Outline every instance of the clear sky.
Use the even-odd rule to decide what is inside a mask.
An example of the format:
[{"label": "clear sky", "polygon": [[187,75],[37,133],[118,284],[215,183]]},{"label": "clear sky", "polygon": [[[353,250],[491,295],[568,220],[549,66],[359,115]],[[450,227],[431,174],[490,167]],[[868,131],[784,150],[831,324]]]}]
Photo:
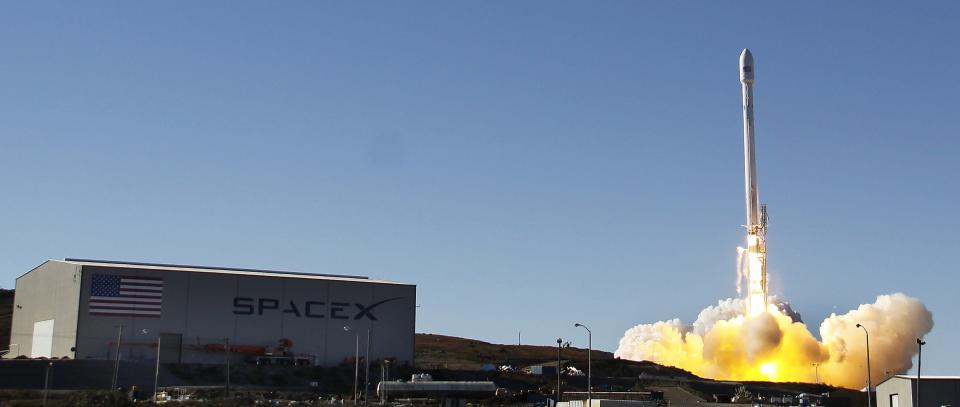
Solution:
[{"label": "clear sky", "polygon": [[625,330],[638,323],[678,317],[691,323],[700,309],[735,294],[735,248],[744,238],[742,132],[737,60],[741,48],[750,47],[757,61],[757,135],[761,200],[770,205],[769,264],[774,291],[789,299],[816,331],[823,317],[874,301],[876,295],[901,291],[923,300],[934,315],[935,326],[925,350],[924,372],[960,374],[958,299],[960,107],[960,6],[955,2],[471,2],[224,2],[3,2],[0,17],[0,286],[11,287],[15,278],[48,258],[79,257],[365,275],[418,284],[418,331],[510,343],[522,329],[523,342],[548,345],[559,336],[585,347],[586,336],[572,324],[579,321],[593,328],[595,347],[612,351]]}]

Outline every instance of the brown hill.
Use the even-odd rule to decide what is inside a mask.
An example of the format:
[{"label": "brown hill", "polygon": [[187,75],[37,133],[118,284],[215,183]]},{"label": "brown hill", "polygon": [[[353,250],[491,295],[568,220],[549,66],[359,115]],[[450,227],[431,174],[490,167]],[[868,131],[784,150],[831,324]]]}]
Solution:
[{"label": "brown hill", "polygon": [[[416,367],[422,369],[440,369],[470,371],[478,371],[489,365],[498,366],[507,365],[517,368],[538,364],[556,365],[557,355],[557,346],[493,344],[473,339],[431,334],[416,334]],[[690,373],[681,369],[659,365],[652,362],[640,362],[618,359],[610,352],[593,350],[592,355],[594,376],[637,377],[641,374],[650,377],[660,377],[670,379],[697,378]],[[564,366],[573,366],[585,372],[587,368],[588,349],[564,346],[560,353],[560,357],[564,362]]]},{"label": "brown hill", "polygon": [[[795,395],[803,392],[816,394],[829,393],[833,399],[830,405],[857,407],[866,406],[866,399],[862,393],[818,384],[721,381],[700,378],[684,370],[645,361],[632,361],[615,358],[612,353],[594,350],[592,354],[593,360],[593,385],[595,391],[655,390],[663,392],[664,396],[676,403],[683,402],[681,395],[687,398],[699,398],[709,401],[724,397],[728,400],[740,386],[757,395]],[[430,372],[442,380],[494,380],[502,387],[513,389],[528,388],[551,388],[556,379],[551,376],[539,376],[483,372],[484,367],[507,365],[517,368],[538,364],[557,364],[557,347],[549,346],[493,344],[477,340],[433,334],[416,334],[416,370]],[[587,365],[587,349],[570,347],[561,349],[561,356],[565,366],[573,366],[585,372]],[[564,377],[564,385],[568,390],[585,391],[587,382],[584,377]]]},{"label": "brown hill", "polygon": [[[416,334],[416,360],[418,366],[462,370],[479,370],[485,364],[524,366],[546,362],[557,361],[557,346],[517,345],[493,344],[477,340],[450,336],[431,334]],[[561,349],[561,358],[565,360],[582,361],[587,361],[587,349],[569,347]],[[613,353],[594,350],[592,356],[595,361],[613,359]]]}]

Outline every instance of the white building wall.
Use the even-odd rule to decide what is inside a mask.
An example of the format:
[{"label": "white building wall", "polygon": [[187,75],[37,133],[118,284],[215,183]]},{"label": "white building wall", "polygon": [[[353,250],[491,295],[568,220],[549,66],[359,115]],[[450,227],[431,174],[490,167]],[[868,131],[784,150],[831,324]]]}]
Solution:
[{"label": "white building wall", "polygon": [[[938,407],[949,406],[956,407],[960,406],[960,377],[922,376],[920,387],[921,407]],[[877,385],[876,390],[877,407],[915,407],[915,396],[914,389],[916,381],[915,377],[907,376],[895,376]]]},{"label": "white building wall", "polygon": [[[895,376],[883,382],[876,386],[876,395],[877,407],[914,407],[913,399],[912,380]],[[897,406],[892,405],[891,401],[893,395],[896,395]]]},{"label": "white building wall", "polygon": [[[17,278],[11,331],[10,346],[11,352],[3,357],[14,358],[21,355],[32,357],[74,357],[73,349],[76,340],[77,314],[80,298],[80,270],[78,266],[55,261],[47,261],[23,275]],[[42,348],[34,350],[34,344]]]},{"label": "white building wall", "polygon": [[[275,347],[282,338],[293,342],[291,352],[309,356],[322,365],[336,365],[354,357],[357,336],[363,353],[370,332],[370,360],[389,358],[412,363],[414,354],[416,286],[363,280],[300,278],[245,275],[241,273],[221,273],[174,271],[129,267],[120,268],[84,265],[83,269],[77,347],[77,358],[114,358],[118,326],[125,326],[120,355],[125,360],[153,360],[156,356],[156,341],[159,334],[182,334],[181,362],[224,363],[226,355],[219,346],[226,337],[237,350],[233,354],[234,359],[252,358],[256,347]],[[152,318],[90,315],[89,308],[91,278],[95,274],[163,278],[163,299],[161,316]],[[362,313],[365,307],[373,307],[369,313]]]}]

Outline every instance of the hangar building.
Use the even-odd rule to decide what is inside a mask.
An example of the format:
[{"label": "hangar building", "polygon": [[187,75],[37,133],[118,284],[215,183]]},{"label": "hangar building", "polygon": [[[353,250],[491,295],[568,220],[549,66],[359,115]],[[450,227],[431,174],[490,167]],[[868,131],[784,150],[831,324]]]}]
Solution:
[{"label": "hangar building", "polygon": [[[960,405],[960,376],[931,376],[923,375],[920,379],[920,384],[921,407],[938,407]],[[875,407],[914,407],[917,395],[917,377],[910,375],[895,375],[885,380],[876,386],[875,391],[876,400]]]},{"label": "hangar building", "polygon": [[68,357],[74,359],[115,359],[119,337],[120,359],[136,361],[156,360],[159,341],[161,363],[225,363],[228,357],[234,362],[315,364],[325,366],[338,365],[354,357],[358,342],[364,354],[369,333],[371,360],[392,359],[398,363],[413,363],[415,326],[416,286],[355,276],[298,273],[278,271],[71,259],[47,261],[16,279],[10,354],[5,357]]}]

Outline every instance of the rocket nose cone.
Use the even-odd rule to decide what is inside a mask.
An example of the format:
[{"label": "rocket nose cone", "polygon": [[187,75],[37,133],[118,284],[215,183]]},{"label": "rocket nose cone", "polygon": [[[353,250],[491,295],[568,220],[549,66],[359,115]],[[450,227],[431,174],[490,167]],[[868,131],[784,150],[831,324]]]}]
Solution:
[{"label": "rocket nose cone", "polygon": [[739,64],[740,78],[741,82],[746,83],[753,83],[754,79],[755,72],[754,63],[753,57],[749,49],[744,49],[740,56]]},{"label": "rocket nose cone", "polygon": [[740,65],[743,66],[753,66],[753,58],[752,54],[749,49],[744,48],[740,56]]}]

